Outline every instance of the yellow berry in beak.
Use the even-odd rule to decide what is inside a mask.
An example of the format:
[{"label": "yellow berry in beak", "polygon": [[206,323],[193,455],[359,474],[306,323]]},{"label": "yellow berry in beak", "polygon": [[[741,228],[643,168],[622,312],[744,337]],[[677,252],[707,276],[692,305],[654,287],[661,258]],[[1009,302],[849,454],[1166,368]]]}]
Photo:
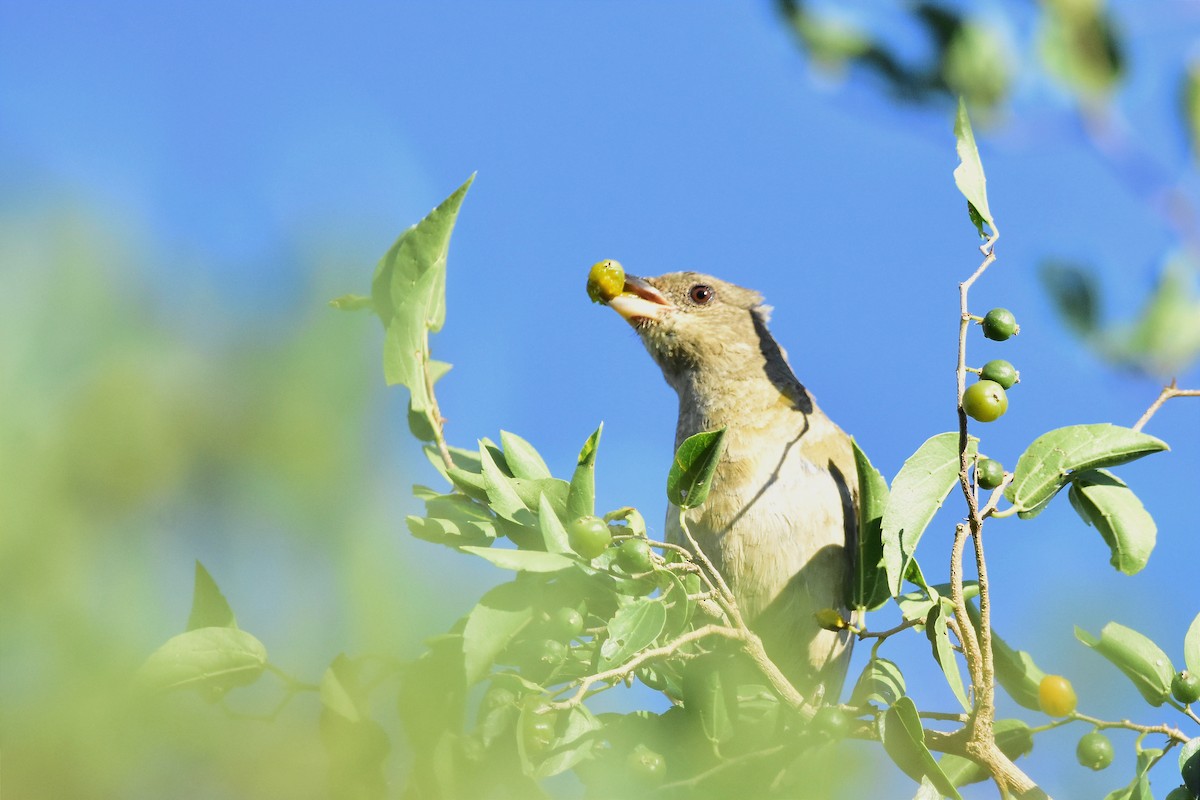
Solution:
[{"label": "yellow berry in beak", "polygon": [[621,294],[624,288],[625,280],[625,273],[621,264],[615,260],[607,259],[596,263],[590,268],[587,284],[587,293],[593,302],[606,304]]}]

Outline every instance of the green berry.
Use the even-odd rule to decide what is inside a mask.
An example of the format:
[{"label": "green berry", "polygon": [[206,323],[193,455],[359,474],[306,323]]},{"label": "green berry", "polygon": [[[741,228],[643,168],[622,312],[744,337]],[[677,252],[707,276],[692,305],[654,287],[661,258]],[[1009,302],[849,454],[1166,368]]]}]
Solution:
[{"label": "green berry", "polygon": [[823,734],[831,738],[837,739],[844,738],[850,730],[852,717],[844,710],[836,706],[824,706],[818,710],[813,720],[814,727]]},{"label": "green berry", "polygon": [[1195,797],[1186,787],[1182,785],[1170,791],[1164,800],[1195,800]]},{"label": "green berry", "polygon": [[625,275],[622,265],[616,261],[609,258],[593,265],[589,271],[587,286],[587,293],[593,302],[606,304],[623,292],[625,281]]},{"label": "green berry", "polygon": [[1174,675],[1171,684],[1171,694],[1179,702],[1185,705],[1189,705],[1200,700],[1200,677],[1185,670]]},{"label": "green berry", "polygon": [[617,551],[617,562],[625,571],[631,574],[637,574],[651,571],[654,567],[650,545],[644,538],[633,538],[627,540],[620,545]]},{"label": "green berry", "polygon": [[993,459],[985,458],[978,461],[975,468],[977,482],[980,487],[987,490],[995,489],[1003,483],[1004,469],[1001,463]]},{"label": "green berry", "polygon": [[528,697],[523,705],[520,727],[521,742],[527,755],[539,756],[549,750],[556,737],[557,720],[555,712],[551,710],[547,702],[537,697]]},{"label": "green berry", "polygon": [[1002,359],[995,359],[986,363],[981,370],[980,377],[986,380],[991,380],[1000,384],[1006,391],[1019,381],[1019,373],[1010,362]]},{"label": "green berry", "polygon": [[550,617],[548,623],[548,630],[552,637],[560,641],[569,641],[580,635],[584,628],[584,620],[579,611],[570,607],[563,607],[556,610]]},{"label": "green berry", "polygon": [[1081,765],[1097,771],[1107,768],[1112,762],[1114,757],[1114,749],[1111,741],[1104,734],[1097,730],[1086,734],[1080,739],[1076,750],[1077,760]]},{"label": "green berry", "polygon": [[567,529],[569,544],[575,552],[587,559],[593,559],[602,553],[612,543],[612,536],[606,523],[597,516],[583,516],[571,522]]},{"label": "green berry", "polygon": [[963,397],[962,406],[967,415],[981,422],[990,422],[996,420],[1006,412],[1008,405],[1008,401],[1005,391],[1001,385],[991,380],[981,380],[966,388]]},{"label": "green berry", "polygon": [[627,764],[632,775],[643,785],[657,786],[662,783],[666,775],[666,759],[659,753],[654,751],[642,744],[638,744],[631,752],[627,759]]},{"label": "green berry", "polygon": [[1019,332],[1019,327],[1016,322],[1014,315],[1008,310],[1004,308],[994,308],[985,315],[982,321],[983,334],[986,338],[997,341],[1004,341]]}]

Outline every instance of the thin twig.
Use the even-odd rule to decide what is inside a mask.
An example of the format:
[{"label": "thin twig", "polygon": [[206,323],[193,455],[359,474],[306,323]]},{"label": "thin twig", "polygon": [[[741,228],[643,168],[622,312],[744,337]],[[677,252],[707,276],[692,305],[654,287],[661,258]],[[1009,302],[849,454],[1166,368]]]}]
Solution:
[{"label": "thin twig", "polygon": [[442,417],[435,393],[433,380],[429,370],[430,354],[428,328],[424,332],[422,349],[419,355],[423,377],[429,402],[429,407],[426,411],[435,435],[435,442],[443,462],[448,471],[455,466],[444,435],[444,429],[445,419]]},{"label": "thin twig", "polygon": [[1158,397],[1136,423],[1131,427],[1135,431],[1141,431],[1144,426],[1148,422],[1167,400],[1178,397],[1200,397],[1200,390],[1192,389],[1178,389],[1176,380],[1172,379],[1171,383],[1162,389]]},{"label": "thin twig", "polygon": [[1031,728],[1028,732],[1032,735],[1054,729],[1077,721],[1089,724],[1098,729],[1124,729],[1133,731],[1143,734],[1161,734],[1167,736],[1170,740],[1182,744],[1187,742],[1191,739],[1178,728],[1165,723],[1150,725],[1136,723],[1128,719],[1116,721],[1104,720],[1078,712],[1072,712],[1070,715],[1043,725]]}]

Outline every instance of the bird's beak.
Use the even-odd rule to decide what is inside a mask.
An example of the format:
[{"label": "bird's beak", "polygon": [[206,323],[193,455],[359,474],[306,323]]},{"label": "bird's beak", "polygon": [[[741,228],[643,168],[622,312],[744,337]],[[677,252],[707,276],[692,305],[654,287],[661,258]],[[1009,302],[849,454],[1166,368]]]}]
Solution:
[{"label": "bird's beak", "polygon": [[646,281],[636,276],[627,274],[621,294],[609,301],[609,305],[628,322],[636,327],[649,322],[658,322],[665,318],[674,308],[673,304],[654,287]]}]

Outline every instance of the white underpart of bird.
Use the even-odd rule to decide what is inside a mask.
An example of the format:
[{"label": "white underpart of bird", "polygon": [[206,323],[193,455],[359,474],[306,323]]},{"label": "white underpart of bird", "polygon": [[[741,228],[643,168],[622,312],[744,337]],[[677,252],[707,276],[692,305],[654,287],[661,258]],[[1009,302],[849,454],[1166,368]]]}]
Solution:
[{"label": "white underpart of bird", "polygon": [[[761,636],[769,655],[802,693],[812,699],[837,700],[844,680],[852,643],[850,632],[823,630],[813,614],[824,608],[836,608],[849,618],[845,602],[856,535],[857,476],[850,438],[820,410],[793,372],[784,353],[766,328],[770,311],[758,293],[700,273],[680,272],[647,279],[627,275],[623,292],[609,304],[632,325],[680,399],[675,447],[695,433],[726,428],[725,444],[706,503],[685,513],[689,531],[728,584],[747,622]],[[669,508],[666,526],[668,540],[687,546],[675,508]]]}]

